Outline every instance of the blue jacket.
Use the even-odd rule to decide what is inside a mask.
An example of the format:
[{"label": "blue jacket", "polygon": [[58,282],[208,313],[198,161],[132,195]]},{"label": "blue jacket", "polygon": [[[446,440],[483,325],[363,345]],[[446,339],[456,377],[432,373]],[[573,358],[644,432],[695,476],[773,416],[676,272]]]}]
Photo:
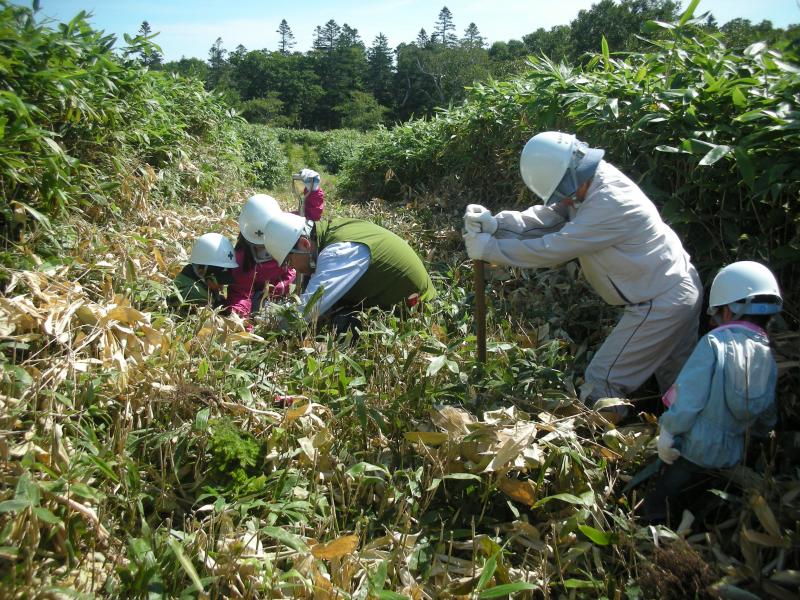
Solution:
[{"label": "blue jacket", "polygon": [[742,458],[745,434],[748,429],[752,435],[766,435],[776,422],[775,392],[777,376],[777,368],[765,331],[750,323],[738,321],[726,324],[710,332],[700,340],[678,377],[672,390],[674,401],[660,419],[661,427],[676,437],[675,446],[687,460],[706,468],[724,468],[736,465]]}]

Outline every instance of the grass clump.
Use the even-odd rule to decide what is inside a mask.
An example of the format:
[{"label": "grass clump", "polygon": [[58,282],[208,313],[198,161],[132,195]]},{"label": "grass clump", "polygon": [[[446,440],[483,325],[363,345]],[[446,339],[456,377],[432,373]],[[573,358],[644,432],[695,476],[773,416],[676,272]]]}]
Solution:
[{"label": "grass clump", "polygon": [[645,598],[657,598],[667,600],[682,600],[690,598],[701,600],[709,600],[716,597],[710,590],[716,579],[713,571],[701,555],[683,540],[678,540],[673,543],[655,548],[652,560],[645,565],[639,580]]}]

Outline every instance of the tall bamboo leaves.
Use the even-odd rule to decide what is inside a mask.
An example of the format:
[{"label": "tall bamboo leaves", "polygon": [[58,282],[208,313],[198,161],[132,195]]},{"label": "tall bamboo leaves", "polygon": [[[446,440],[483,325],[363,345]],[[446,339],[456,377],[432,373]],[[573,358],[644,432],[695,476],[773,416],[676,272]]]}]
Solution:
[{"label": "tall bamboo leaves", "polygon": [[693,1],[676,24],[649,22],[648,29],[659,34],[650,51],[614,58],[608,44],[581,69],[531,57],[528,71],[517,79],[474,86],[466,104],[441,113],[436,118],[403,124],[361,151],[359,171],[346,174],[374,195],[406,194],[413,188],[439,191],[442,196],[463,204],[471,194],[499,209],[508,206],[510,197],[529,204],[537,201],[523,186],[518,174],[519,150],[532,133],[550,129],[572,130],[589,143],[606,149],[608,159],[634,178],[658,205],[666,219],[678,229],[695,261],[705,273],[739,257],[763,260],[778,268],[783,287],[796,289],[800,280],[800,227],[796,208],[800,186],[800,114],[797,101],[800,82],[795,57],[782,55],[758,43],[737,54],[697,28],[693,15],[698,3]]},{"label": "tall bamboo leaves", "polygon": [[[31,10],[2,0],[0,7],[0,73],[4,88],[0,93],[0,178],[7,204],[15,200],[48,215],[69,208],[87,208],[94,217],[107,207],[114,210],[136,200],[136,170],[169,166],[183,172],[199,138],[224,138],[233,136],[230,119],[220,104],[197,83],[150,71],[135,61],[126,60],[112,50],[115,38],[92,29],[83,11],[68,23],[53,26],[48,21],[37,21]],[[196,169],[184,182],[201,188],[214,173],[213,169]],[[130,41],[138,48],[152,43],[139,36]],[[232,147],[220,142],[219,148]],[[11,216],[4,210],[6,221]]]}]

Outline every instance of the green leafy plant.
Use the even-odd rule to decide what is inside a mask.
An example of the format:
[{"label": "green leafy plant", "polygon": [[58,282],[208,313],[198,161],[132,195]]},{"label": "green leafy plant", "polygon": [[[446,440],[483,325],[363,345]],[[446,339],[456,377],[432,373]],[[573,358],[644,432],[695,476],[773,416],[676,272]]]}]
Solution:
[{"label": "green leafy plant", "polygon": [[235,494],[244,494],[255,491],[264,486],[266,479],[264,474],[258,475],[260,465],[263,461],[264,448],[253,436],[237,427],[228,419],[218,419],[209,424],[210,436],[208,441],[209,463],[214,475],[210,481],[220,483],[225,489],[229,489]]},{"label": "green leafy plant", "polygon": [[264,188],[272,188],[284,183],[288,176],[288,162],[277,138],[271,130],[259,125],[242,125],[240,131],[243,142],[243,152],[246,162],[250,166],[255,184]]}]

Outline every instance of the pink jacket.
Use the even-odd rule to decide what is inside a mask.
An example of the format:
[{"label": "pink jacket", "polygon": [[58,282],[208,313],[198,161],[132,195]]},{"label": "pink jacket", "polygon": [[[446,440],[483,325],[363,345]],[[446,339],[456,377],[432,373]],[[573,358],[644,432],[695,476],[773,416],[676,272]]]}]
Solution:
[{"label": "pink jacket", "polygon": [[[240,266],[232,270],[233,283],[229,284],[226,304],[234,312],[244,318],[250,316],[254,294],[263,290],[265,285],[269,283],[268,295],[271,299],[288,295],[290,284],[295,280],[296,274],[293,268],[281,268],[274,259],[263,263],[256,264],[254,268],[244,272]],[[236,254],[237,263],[243,264],[245,249],[237,249]]]},{"label": "pink jacket", "polygon": [[319,187],[318,189],[309,193],[305,200],[305,217],[312,221],[319,221],[322,215],[324,208],[324,191]]}]

